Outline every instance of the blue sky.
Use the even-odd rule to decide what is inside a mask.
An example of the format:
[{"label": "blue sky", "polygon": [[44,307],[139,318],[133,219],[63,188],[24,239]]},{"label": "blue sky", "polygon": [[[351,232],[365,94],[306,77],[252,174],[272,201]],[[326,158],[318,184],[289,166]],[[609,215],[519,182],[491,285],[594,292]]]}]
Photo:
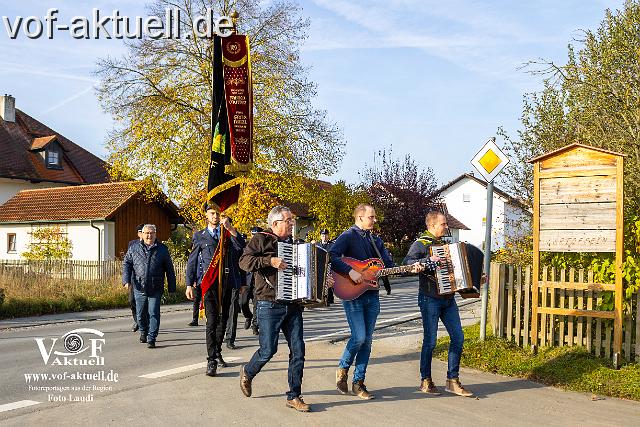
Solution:
[{"label": "blue sky", "polygon": [[[318,84],[317,106],[328,111],[329,118],[342,128],[346,142],[346,156],[328,181],[343,179],[350,183],[358,182],[357,172],[372,162],[376,151],[392,145],[395,156],[411,155],[421,166],[433,168],[440,185],[471,169],[470,159],[501,125],[514,135],[519,127],[523,94],[540,89],[540,79],[518,69],[524,62],[542,58],[564,63],[568,44],[579,35],[579,29],[596,29],[606,10],[622,7],[623,0],[510,1],[432,0],[300,0],[304,15],[311,19],[310,35],[303,48],[302,61],[310,70],[310,78]],[[0,23],[0,92],[14,95],[19,108],[101,157],[107,157],[104,142],[112,124],[110,117],[102,112],[93,89],[96,83],[93,73],[98,57],[125,55],[126,49],[120,40],[74,40],[56,32],[53,40],[31,40],[22,35],[15,40],[8,39],[4,23]],[[59,8],[61,21],[75,15],[90,17],[92,7],[109,14],[114,8],[128,16],[147,16],[143,0],[58,0],[11,2],[4,0],[0,15],[11,18],[34,15],[43,18],[48,8]]]}]

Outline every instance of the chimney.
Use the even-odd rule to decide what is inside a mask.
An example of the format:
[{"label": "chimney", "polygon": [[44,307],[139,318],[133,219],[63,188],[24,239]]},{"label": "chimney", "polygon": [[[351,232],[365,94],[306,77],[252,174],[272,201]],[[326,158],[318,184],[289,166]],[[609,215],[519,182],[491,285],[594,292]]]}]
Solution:
[{"label": "chimney", "polygon": [[0,116],[4,121],[11,122],[15,122],[15,99],[13,96],[5,94],[4,96],[0,97]]}]

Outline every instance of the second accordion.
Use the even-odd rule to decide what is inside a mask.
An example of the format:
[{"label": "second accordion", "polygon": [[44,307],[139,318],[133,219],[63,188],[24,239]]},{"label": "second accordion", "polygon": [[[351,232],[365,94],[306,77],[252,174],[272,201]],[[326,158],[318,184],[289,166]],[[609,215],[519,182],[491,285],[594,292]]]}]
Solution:
[{"label": "second accordion", "polygon": [[280,301],[295,302],[305,305],[315,305],[325,303],[327,294],[326,283],[326,277],[328,270],[328,254],[326,250],[311,243],[292,244],[278,241],[278,257],[284,260],[287,265],[286,269],[277,271],[277,280],[276,299]]},{"label": "second accordion", "polygon": [[450,294],[456,292],[462,292],[475,290],[479,289],[482,272],[482,251],[472,245],[461,242],[456,243],[430,246],[431,255],[437,256],[441,259],[436,270],[436,279],[438,291],[440,295]]}]

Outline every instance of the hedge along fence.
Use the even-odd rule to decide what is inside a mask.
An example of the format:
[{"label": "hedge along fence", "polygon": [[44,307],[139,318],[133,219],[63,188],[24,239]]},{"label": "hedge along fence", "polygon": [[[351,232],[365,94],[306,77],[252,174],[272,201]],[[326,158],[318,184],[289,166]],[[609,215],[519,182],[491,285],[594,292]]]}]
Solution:
[{"label": "hedge along fence", "polygon": [[[524,267],[492,263],[490,279],[490,322],[494,335],[511,340],[521,347],[526,347],[533,344],[531,337],[532,270],[530,266]],[[601,319],[579,316],[569,316],[550,314],[538,314],[539,330],[537,343],[542,346],[581,346],[597,356],[612,357],[613,351],[613,321],[609,319]],[[540,307],[552,307],[579,310],[589,310],[606,307],[608,299],[607,292],[590,290],[585,286],[585,290],[571,290],[540,287],[538,298]],[[627,301],[623,314],[623,329],[622,356],[626,360],[640,362],[640,299],[638,293],[634,293]],[[582,283],[593,283],[593,272],[585,270],[542,268],[542,280]]]}]

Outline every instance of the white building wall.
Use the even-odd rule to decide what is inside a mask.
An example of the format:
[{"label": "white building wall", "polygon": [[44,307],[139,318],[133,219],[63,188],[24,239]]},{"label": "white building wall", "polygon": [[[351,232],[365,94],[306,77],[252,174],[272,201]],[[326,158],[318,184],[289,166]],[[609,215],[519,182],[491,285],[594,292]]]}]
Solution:
[{"label": "white building wall", "polygon": [[45,182],[33,183],[25,180],[4,178],[0,178],[0,205],[3,204],[21,190],[38,189],[65,186],[65,184]]},{"label": "white building wall", "polygon": [[[18,260],[24,258],[20,255],[29,250],[32,230],[42,227],[53,226],[59,226],[65,229],[68,238],[72,244],[72,260],[105,260],[115,258],[115,223],[106,221],[94,221],[93,225],[100,230],[93,228],[89,222],[52,223],[0,224],[0,259],[7,259]],[[7,252],[8,234],[15,233],[17,250],[13,253]],[[100,240],[97,239],[100,234]]]},{"label": "white building wall", "polygon": [[[471,179],[463,179],[440,193],[446,205],[449,213],[471,229],[469,230],[459,230],[459,240],[468,242],[480,248],[484,249],[486,212],[486,187]],[[506,237],[516,233],[528,232],[522,230],[520,226],[514,228],[512,224],[525,222],[529,223],[529,216],[519,208],[508,203],[494,191],[492,215],[492,252],[506,245]]]}]

